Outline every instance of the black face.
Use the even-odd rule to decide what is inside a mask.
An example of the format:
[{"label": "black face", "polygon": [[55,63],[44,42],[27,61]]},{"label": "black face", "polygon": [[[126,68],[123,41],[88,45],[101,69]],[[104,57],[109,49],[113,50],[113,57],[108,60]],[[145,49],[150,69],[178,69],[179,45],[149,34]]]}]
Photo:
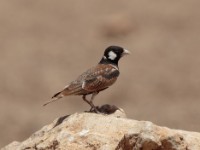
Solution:
[{"label": "black face", "polygon": [[124,52],[124,49],[122,47],[116,46],[111,46],[109,47],[105,50],[104,55],[100,62],[102,64],[113,63],[111,64],[118,65],[118,63],[119,59],[123,56]]}]

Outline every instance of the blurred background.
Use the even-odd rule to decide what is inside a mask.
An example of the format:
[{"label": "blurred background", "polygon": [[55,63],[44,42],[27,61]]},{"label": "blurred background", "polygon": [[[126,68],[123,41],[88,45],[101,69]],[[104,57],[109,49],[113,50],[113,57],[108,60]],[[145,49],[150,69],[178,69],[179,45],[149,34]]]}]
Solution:
[{"label": "blurred background", "polygon": [[14,1],[2,0],[0,3],[0,148],[14,140],[21,141],[27,138],[34,132],[38,130],[58,117],[77,112],[82,112],[90,108],[80,97],[73,96],[64,98],[46,107],[42,107],[43,103],[51,98],[51,96],[60,90],[69,82],[74,79],[85,70],[97,64],[102,56],[105,48],[111,45],[119,45],[131,51],[132,55],[126,57],[121,60],[119,65],[121,73],[119,79],[112,87],[98,95],[95,100],[96,105],[110,104],[115,105],[124,109],[128,117],[137,120],[147,120],[159,125],[168,127],[200,132],[200,47],[200,1],[190,0],[176,0],[160,1],[156,0],[148,1],[143,0],[139,1],[120,0],[102,1],[94,1],[90,0],[82,1],[65,0],[53,1],[44,0],[40,1],[28,0],[22,0]]}]

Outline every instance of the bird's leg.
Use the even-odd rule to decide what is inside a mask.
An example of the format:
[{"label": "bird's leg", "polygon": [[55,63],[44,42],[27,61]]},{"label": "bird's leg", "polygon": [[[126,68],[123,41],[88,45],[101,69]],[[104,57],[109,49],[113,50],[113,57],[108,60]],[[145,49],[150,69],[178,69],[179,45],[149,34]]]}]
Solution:
[{"label": "bird's leg", "polygon": [[84,96],[82,97],[84,101],[90,105],[92,107],[91,103],[89,103],[91,102],[86,99],[86,95],[82,95]]},{"label": "bird's leg", "polygon": [[94,110],[97,114],[98,112],[98,111],[94,104],[93,105],[93,101],[95,97],[98,93],[99,92],[94,92],[96,93],[93,93],[90,101],[86,99],[86,95],[82,95],[84,96],[82,97],[84,101],[90,105],[91,107],[90,111]]},{"label": "bird's leg", "polygon": [[91,99],[90,102],[92,105],[92,106],[90,110],[91,112],[94,108],[94,110],[97,114],[99,112],[96,107],[93,103],[93,101],[95,97],[98,93],[99,92],[94,92],[96,93],[92,93]]}]

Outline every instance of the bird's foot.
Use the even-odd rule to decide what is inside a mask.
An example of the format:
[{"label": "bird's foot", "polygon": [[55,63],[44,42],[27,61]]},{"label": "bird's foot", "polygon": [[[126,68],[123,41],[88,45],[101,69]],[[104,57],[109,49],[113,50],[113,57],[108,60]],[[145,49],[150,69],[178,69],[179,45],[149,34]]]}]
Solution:
[{"label": "bird's foot", "polygon": [[119,108],[114,105],[104,104],[106,105],[98,106],[91,106],[91,109],[88,111],[84,111],[87,112],[101,114],[105,114],[109,115],[115,113],[115,111],[120,110],[120,108]]},{"label": "bird's foot", "polygon": [[102,113],[98,110],[98,105],[97,107],[95,106],[91,107],[92,108],[88,111],[90,112],[93,112],[98,114]]},{"label": "bird's foot", "polygon": [[104,104],[106,105],[98,106],[91,106],[91,109],[88,111],[91,112],[99,114],[109,114],[107,115],[115,113],[115,111],[120,110],[119,108],[114,105]]}]

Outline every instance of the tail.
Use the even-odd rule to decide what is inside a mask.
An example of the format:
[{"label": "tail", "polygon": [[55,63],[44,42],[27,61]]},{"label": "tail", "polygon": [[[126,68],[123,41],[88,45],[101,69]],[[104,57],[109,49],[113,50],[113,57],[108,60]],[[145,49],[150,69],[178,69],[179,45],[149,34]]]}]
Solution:
[{"label": "tail", "polygon": [[62,92],[64,91],[61,91],[59,92],[54,95],[53,95],[52,99],[48,101],[44,104],[42,105],[44,106],[48,105],[48,104],[53,102],[65,96],[63,94]]}]

